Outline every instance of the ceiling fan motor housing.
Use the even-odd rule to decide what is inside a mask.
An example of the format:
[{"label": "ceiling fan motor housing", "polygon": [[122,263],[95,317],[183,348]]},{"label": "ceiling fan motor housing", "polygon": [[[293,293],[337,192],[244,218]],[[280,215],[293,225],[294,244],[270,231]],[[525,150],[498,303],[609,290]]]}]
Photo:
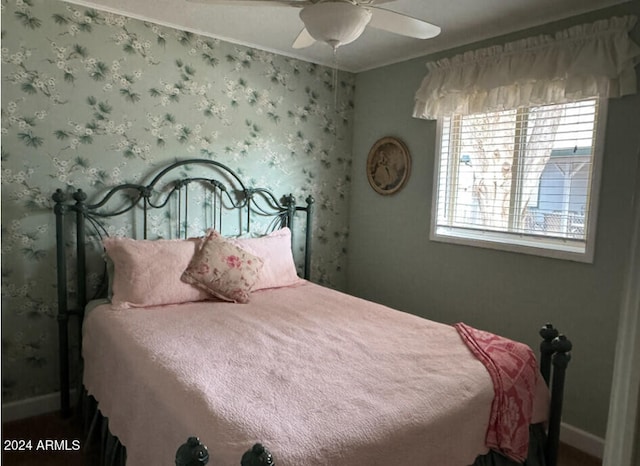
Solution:
[{"label": "ceiling fan motor housing", "polygon": [[307,6],[300,11],[300,17],[310,35],[318,41],[326,42],[335,49],[341,45],[345,45],[357,39],[371,20],[372,14],[368,8],[343,1],[328,1]]}]

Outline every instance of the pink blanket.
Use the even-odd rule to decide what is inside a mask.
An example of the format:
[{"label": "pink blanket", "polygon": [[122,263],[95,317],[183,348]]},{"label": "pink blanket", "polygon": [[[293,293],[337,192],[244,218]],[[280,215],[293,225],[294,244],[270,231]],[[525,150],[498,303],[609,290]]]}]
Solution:
[{"label": "pink blanket", "polygon": [[485,439],[494,392],[490,375],[457,335],[456,329],[306,282],[300,286],[254,292],[249,305],[205,302],[117,311],[104,304],[88,313],[84,323],[83,353],[85,361],[84,384],[95,397],[113,432],[127,448],[128,466],[172,463],[177,447],[192,435],[198,436],[209,449],[211,465],[237,465],[243,452],[255,442],[263,442],[273,453],[279,466],[319,465],[336,466],[412,465],[467,466],[480,454],[486,453]]},{"label": "pink blanket", "polygon": [[459,322],[455,327],[464,341],[476,357],[484,364],[491,376],[494,385],[495,395],[491,410],[491,414],[486,436],[486,446],[491,448],[518,462],[524,461],[527,456],[529,440],[529,426],[532,420],[536,388],[541,379],[535,356],[528,346],[491,333],[479,330]]}]

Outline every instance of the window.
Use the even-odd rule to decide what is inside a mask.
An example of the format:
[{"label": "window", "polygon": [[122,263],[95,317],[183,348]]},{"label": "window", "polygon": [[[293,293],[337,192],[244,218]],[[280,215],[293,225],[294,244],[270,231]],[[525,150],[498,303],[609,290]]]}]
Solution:
[{"label": "window", "polygon": [[593,258],[593,243],[595,236],[595,211],[597,203],[599,155],[598,120],[603,111],[597,98],[575,102],[469,115],[455,115],[439,120],[440,152],[436,163],[434,204],[431,239],[590,262]]}]

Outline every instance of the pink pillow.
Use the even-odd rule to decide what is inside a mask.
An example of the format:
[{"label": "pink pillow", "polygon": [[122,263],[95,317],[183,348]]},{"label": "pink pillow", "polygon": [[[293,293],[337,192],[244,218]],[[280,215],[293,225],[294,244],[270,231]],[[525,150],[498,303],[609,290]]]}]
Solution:
[{"label": "pink pillow", "polygon": [[259,258],[232,243],[224,238],[215,230],[210,230],[204,240],[201,248],[195,255],[182,275],[182,280],[199,287],[219,298],[228,301],[243,303],[248,303],[251,291],[257,281],[264,262]]},{"label": "pink pillow", "polygon": [[113,261],[114,268],[112,304],[119,309],[171,304],[212,299],[211,295],[200,289],[181,281],[181,275],[190,262],[199,246],[199,240],[135,240],[130,238],[110,237],[103,241],[108,257]]},{"label": "pink pillow", "polygon": [[298,277],[293,257],[291,243],[291,230],[286,227],[273,232],[268,235],[256,238],[237,238],[232,241],[242,248],[263,260],[264,265],[259,278],[253,289],[254,291],[262,289],[283,287],[298,284],[305,281]]}]

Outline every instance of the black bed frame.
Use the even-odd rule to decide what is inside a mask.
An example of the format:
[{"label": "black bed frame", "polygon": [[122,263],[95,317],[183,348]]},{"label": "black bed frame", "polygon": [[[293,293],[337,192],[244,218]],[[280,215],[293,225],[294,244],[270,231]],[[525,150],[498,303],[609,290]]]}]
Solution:
[{"label": "black bed frame", "polygon": [[[102,252],[101,240],[108,235],[104,220],[129,213],[142,217],[142,238],[147,239],[149,232],[149,213],[154,209],[168,209],[171,200],[177,203],[175,236],[187,237],[190,214],[194,209],[189,197],[189,186],[199,185],[212,195],[207,206],[211,220],[210,228],[222,228],[225,212],[236,211],[241,215],[236,220],[239,232],[251,232],[251,225],[258,215],[272,219],[271,228],[290,227],[294,244],[294,219],[298,211],[306,212],[306,230],[303,277],[309,280],[311,260],[311,236],[314,201],[312,196],[307,197],[305,206],[296,206],[294,195],[290,194],[279,199],[268,189],[247,187],[236,173],[226,165],[207,159],[187,159],[177,161],[163,169],[146,184],[126,183],[116,186],[101,194],[97,202],[87,203],[88,197],[82,188],[70,193],[58,189],[53,195],[56,224],[56,239],[59,341],[61,404],[62,415],[66,417],[70,412],[70,373],[69,322],[71,317],[78,317],[80,324],[84,316],[84,308],[90,299],[106,295],[106,265],[103,271],[102,285],[92,297],[88,299],[87,280],[90,246],[98,253]],[[69,242],[75,242],[74,261],[69,261],[75,268],[75,307],[70,306],[69,274],[67,270]],[[75,237],[67,237],[67,214],[75,215]],[[192,170],[195,176],[186,176]]]},{"label": "black bed frame", "polygon": [[[306,216],[302,277],[310,280],[312,225],[314,198],[308,195],[305,206],[297,206],[293,194],[278,198],[268,189],[247,187],[235,171],[223,164],[209,159],[186,159],[176,161],[160,171],[147,182],[121,184],[101,193],[96,201],[88,202],[88,196],[83,190],[65,191],[58,189],[53,195],[57,243],[56,248],[57,270],[61,416],[69,418],[71,411],[70,341],[69,327],[72,316],[77,318],[78,344],[81,349],[81,326],[84,315],[84,307],[90,299],[106,295],[106,266],[103,266],[101,285],[89,299],[87,277],[89,263],[98,261],[97,257],[89,257],[91,252],[101,256],[101,240],[109,234],[103,222],[114,217],[127,214],[142,217],[141,237],[146,240],[149,231],[149,213],[155,209],[167,209],[173,201],[176,226],[175,236],[187,237],[190,211],[202,216],[202,208],[207,209],[210,220],[208,227],[220,229],[229,212],[237,212],[238,232],[252,232],[251,223],[262,217],[270,218],[269,229],[275,229],[287,226],[292,230],[292,247],[294,243],[296,212],[304,212]],[[546,466],[556,466],[557,460],[566,367],[570,359],[571,343],[550,324],[546,324],[539,332],[543,340],[540,346],[540,370],[545,381],[551,390],[550,414],[546,429],[544,456]],[[180,466],[206,465],[209,458],[206,447],[195,437],[190,437],[176,452],[175,465]],[[110,434],[106,422],[103,427],[103,453],[110,456],[109,464],[124,464],[126,460],[125,448]],[[241,460],[241,466],[275,465],[274,457],[262,444],[256,444],[245,453]],[[208,201],[196,207],[190,202],[189,189],[195,185],[208,193]],[[76,235],[67,235],[68,217],[72,217]],[[100,415],[96,404],[92,425]],[[75,269],[75,275],[68,272],[68,265]],[[78,363],[82,364],[81,351],[78,350]],[[75,306],[68,305],[70,300],[75,302]]]}]

